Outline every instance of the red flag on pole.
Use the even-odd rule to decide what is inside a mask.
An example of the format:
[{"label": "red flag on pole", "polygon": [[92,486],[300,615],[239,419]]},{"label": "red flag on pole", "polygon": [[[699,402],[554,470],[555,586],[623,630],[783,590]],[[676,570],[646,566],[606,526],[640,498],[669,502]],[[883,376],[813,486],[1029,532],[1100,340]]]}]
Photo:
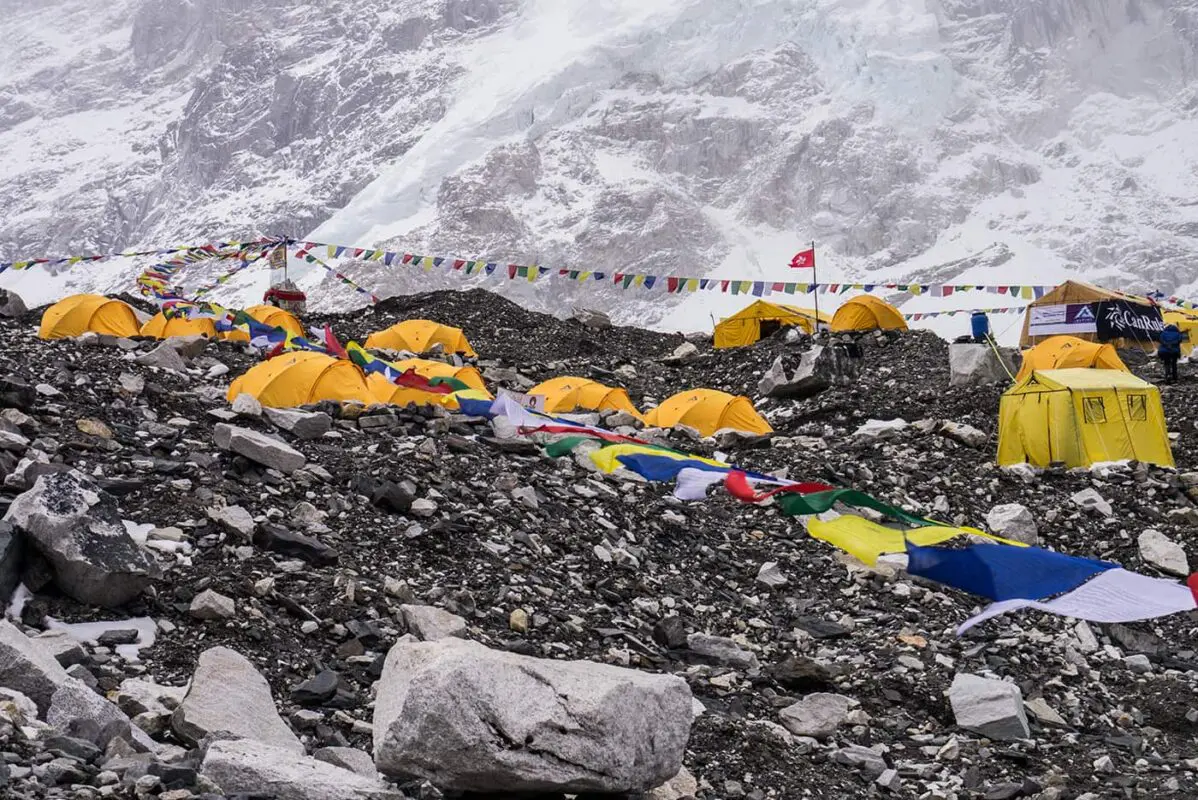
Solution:
[{"label": "red flag on pole", "polygon": [[798,253],[792,258],[789,266],[792,268],[815,268],[815,250],[812,248]]}]

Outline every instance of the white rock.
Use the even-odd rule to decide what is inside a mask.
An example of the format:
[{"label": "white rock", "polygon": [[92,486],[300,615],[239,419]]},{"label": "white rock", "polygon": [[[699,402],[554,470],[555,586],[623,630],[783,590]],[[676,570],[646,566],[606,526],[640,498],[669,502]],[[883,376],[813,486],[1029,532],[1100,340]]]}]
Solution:
[{"label": "white rock", "polygon": [[1113,511],[1112,507],[1094,488],[1087,488],[1077,492],[1071,496],[1071,501],[1076,505],[1087,511],[1096,511],[1106,517],[1112,516]]},{"label": "white rock", "polygon": [[451,637],[464,637],[467,626],[464,619],[447,611],[432,606],[403,604],[399,608],[409,632],[423,641],[436,641]]},{"label": "white rock", "polygon": [[644,800],[685,800],[696,796],[699,789],[698,782],[684,766],[672,779],[647,793]]},{"label": "white rock", "polygon": [[970,425],[949,421],[945,421],[939,426],[938,433],[943,436],[966,446],[979,449],[985,447],[989,439],[988,434]]},{"label": "white rock", "polygon": [[252,395],[243,392],[238,394],[234,399],[231,405],[231,409],[234,413],[244,417],[257,418],[261,417],[263,412],[263,408],[260,402]]},{"label": "white rock", "polygon": [[1061,715],[1054,710],[1043,697],[1024,702],[1025,709],[1041,722],[1045,724],[1061,727],[1067,727],[1067,723]]},{"label": "white rock", "polygon": [[168,340],[164,340],[152,350],[136,357],[135,360],[139,365],[154,367],[180,373],[186,373],[186,363],[176,348],[172,347]]},{"label": "white rock", "polygon": [[245,509],[237,504],[233,506],[221,506],[208,508],[206,512],[209,518],[240,536],[243,540],[248,541],[252,539],[255,529],[255,523],[251,514]]},{"label": "white rock", "polygon": [[195,745],[211,732],[238,739],[246,739],[279,747],[303,756],[303,746],[279,716],[266,681],[246,658],[228,648],[214,647],[201,653],[190,688],[172,718],[172,728],[185,742]]},{"label": "white rock", "polygon": [[1033,546],[1038,545],[1038,529],[1037,524],[1029,509],[1018,503],[996,505],[988,513],[986,518],[987,526],[990,532],[999,536]]},{"label": "white rock", "polygon": [[374,764],[372,756],[364,751],[349,747],[326,747],[315,750],[313,755],[315,759],[353,772],[366,778],[379,779],[379,774]]},{"label": "white rock", "polygon": [[234,452],[256,462],[284,473],[289,474],[304,466],[307,458],[284,442],[262,433],[249,429],[218,422],[213,431],[213,438],[218,447]]},{"label": "white rock", "polygon": [[1140,556],[1147,563],[1165,572],[1182,577],[1189,577],[1190,571],[1187,556],[1183,547],[1172,541],[1161,533],[1153,529],[1147,529],[1140,534],[1138,541]]},{"label": "white rock", "polygon": [[388,791],[376,781],[337,766],[303,755],[302,746],[298,752],[253,741],[216,741],[209,745],[200,769],[200,774],[218,785],[225,794],[267,795],[278,800],[345,800],[401,798],[401,794]]},{"label": "white rock", "polygon": [[194,596],[189,608],[189,614],[194,618],[203,620],[229,619],[236,615],[236,608],[234,600],[211,589],[207,589]]},{"label": "white rock", "polygon": [[757,581],[771,588],[781,588],[788,584],[788,579],[782,571],[777,562],[765,562],[761,566],[757,575]]},{"label": "white rock", "polygon": [[1083,653],[1095,653],[1099,648],[1099,643],[1095,635],[1089,625],[1085,620],[1079,620],[1074,627],[1074,635],[1078,645],[1078,649]]},{"label": "white rock", "polygon": [[807,736],[818,739],[828,739],[845,722],[852,703],[851,699],[841,695],[829,693],[814,693],[804,697],[792,705],[781,710],[780,716],[783,725],[792,733],[798,736]]},{"label": "white rock", "polygon": [[47,650],[43,649],[8,621],[0,618],[0,686],[16,691],[28,697],[43,711],[49,707],[53,694],[69,677],[64,669]]},{"label": "white rock", "polygon": [[646,792],[678,774],[691,724],[691,694],[685,681],[673,676],[655,675],[597,663],[545,660],[489,649],[476,643],[450,638],[436,642],[398,643],[390,651],[377,686],[373,736],[376,766],[386,775],[424,778],[450,791],[608,793]]},{"label": "white rock", "polygon": [[1024,710],[1021,691],[1015,684],[960,672],[954,679],[949,691],[949,698],[958,726],[996,740],[1028,738],[1029,730]]},{"label": "white rock", "polygon": [[121,682],[116,694],[116,705],[126,714],[131,717],[148,712],[170,712],[176,709],[186,694],[186,687],[174,687],[161,685],[148,680],[137,678],[128,678]]},{"label": "white rock", "polygon": [[426,498],[418,498],[412,502],[410,509],[410,513],[415,516],[425,518],[430,517],[436,513],[438,506],[434,501]]},{"label": "white rock", "polygon": [[267,419],[274,425],[280,429],[290,433],[300,440],[310,440],[319,438],[332,429],[332,419],[329,415],[322,412],[308,412],[292,409],[285,409],[265,408],[264,412]]},{"label": "white rock", "polygon": [[853,435],[870,438],[883,439],[894,438],[910,424],[900,418],[886,421],[876,420],[869,420],[858,428]]},{"label": "white rock", "polygon": [[743,649],[732,639],[700,633],[690,633],[687,639],[687,648],[693,652],[706,657],[721,665],[742,669],[756,669],[760,666],[757,657],[754,653]]},{"label": "white rock", "polygon": [[1124,657],[1124,662],[1131,671],[1140,674],[1144,674],[1151,673],[1153,668],[1150,659],[1145,654],[1135,654]]},{"label": "white rock", "polygon": [[950,386],[961,386],[1007,382],[1016,369],[1012,359],[1004,353],[1001,360],[989,344],[962,343],[949,345]]}]

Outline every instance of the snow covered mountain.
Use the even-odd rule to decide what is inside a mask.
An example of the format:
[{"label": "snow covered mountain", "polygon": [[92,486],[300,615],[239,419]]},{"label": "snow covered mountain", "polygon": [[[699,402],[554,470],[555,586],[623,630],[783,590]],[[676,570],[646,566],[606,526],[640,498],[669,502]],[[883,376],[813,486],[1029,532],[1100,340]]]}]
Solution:
[{"label": "snow covered mountain", "polygon": [[[320,4],[285,0],[42,0],[0,0],[0,11],[19,46],[0,54],[0,259],[275,233],[329,242],[570,268],[794,280],[784,264],[805,240],[820,242],[820,280],[952,280],[963,283],[1050,283],[1072,273],[1119,286],[1198,293],[1198,0],[332,0]],[[541,309],[562,310],[576,302],[610,308],[620,320],[699,328],[745,301],[723,295],[638,295],[547,280],[531,285],[492,279],[491,283]],[[344,270],[383,294],[461,283],[457,275],[359,264]],[[51,279],[1,275],[35,294],[126,285],[134,265],[119,264]],[[359,301],[320,271],[304,278],[330,307]],[[948,299],[912,298],[905,311],[994,304],[993,298],[969,294]],[[228,288],[234,299],[258,295],[266,278],[254,271]]]}]

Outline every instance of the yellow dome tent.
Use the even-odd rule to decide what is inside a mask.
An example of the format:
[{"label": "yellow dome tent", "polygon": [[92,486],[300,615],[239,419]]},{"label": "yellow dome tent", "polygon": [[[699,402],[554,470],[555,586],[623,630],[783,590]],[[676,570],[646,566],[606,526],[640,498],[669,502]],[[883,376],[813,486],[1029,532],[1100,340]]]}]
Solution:
[{"label": "yellow dome tent", "polygon": [[[287,310],[272,305],[258,305],[245,309],[245,313],[258,322],[269,326],[282,328],[292,336],[306,338],[307,336],[299,319]],[[247,342],[251,339],[246,332],[239,330],[232,330],[223,334],[224,341]]]},{"label": "yellow dome tent", "polygon": [[610,387],[587,378],[565,376],[552,379],[539,384],[528,391],[528,395],[539,395],[545,397],[545,411],[549,413],[568,413],[579,409],[595,411],[614,410],[622,410],[640,419],[642,414],[635,407],[624,389]]},{"label": "yellow dome tent", "polygon": [[[757,300],[733,316],[723,319],[714,328],[714,347],[727,348],[749,345],[769,336],[782,327],[799,327],[808,334],[813,333],[817,316],[815,310]],[[818,320],[826,324],[831,322],[830,316],[820,311]]]},{"label": "yellow dome tent", "polygon": [[[440,404],[455,410],[458,405],[453,395],[432,393],[393,384],[380,374],[375,373],[368,376],[367,382],[377,402],[399,406]],[[468,386],[476,399],[483,395],[489,399],[493,396],[486,390],[485,383],[477,369],[468,366],[458,367],[442,362],[423,359],[407,359],[393,363],[395,367],[404,372],[414,369],[418,375],[430,380],[436,378],[455,378]]]},{"label": "yellow dome tent", "polygon": [[680,424],[695,428],[702,436],[709,436],[722,429],[730,429],[757,434],[771,433],[772,429],[766,420],[756,411],[748,398],[710,389],[696,389],[676,394],[645,414],[645,422],[650,427],[670,428]]},{"label": "yellow dome tent", "polygon": [[402,350],[418,353],[428,352],[434,345],[439,344],[449,353],[461,353],[468,356],[477,355],[460,329],[451,327],[427,320],[406,320],[382,331],[375,332],[369,335],[365,343],[366,348]]},{"label": "yellow dome tent", "polygon": [[226,397],[231,402],[241,393],[251,394],[264,406],[279,408],[295,407],[324,400],[340,401],[356,401],[370,405],[378,402],[369,388],[364,374],[361,369],[351,362],[312,351],[299,351],[283,354],[256,365],[233,381]]},{"label": "yellow dome tent", "polygon": [[81,294],[67,297],[50,306],[43,314],[38,333],[40,339],[57,339],[79,336],[87,331],[123,337],[139,336],[140,324],[132,308],[124,302],[99,295]]},{"label": "yellow dome tent", "polygon": [[181,316],[170,318],[160,311],[141,327],[140,335],[160,339],[197,335],[215,339],[217,334],[213,320],[209,318],[202,318],[190,319]]},{"label": "yellow dome tent", "polygon": [[901,313],[892,305],[872,295],[861,295],[850,299],[840,306],[832,317],[831,328],[832,332],[880,330],[906,330],[908,326]]},{"label": "yellow dome tent", "polygon": [[1000,401],[998,465],[1007,465],[1025,462],[1042,468],[1060,462],[1069,467],[1088,466],[1097,462],[1133,459],[1166,467],[1174,466],[1159,392],[1155,386],[1127,372],[1104,369],[1072,368],[1032,372],[1005,393]]},{"label": "yellow dome tent", "polygon": [[1162,311],[1162,316],[1165,323],[1176,325],[1184,337],[1181,346],[1182,355],[1188,357],[1191,353],[1195,343],[1198,339],[1198,314],[1179,310]]},{"label": "yellow dome tent", "polygon": [[1112,345],[1094,342],[1067,335],[1058,335],[1049,338],[1022,353],[1022,363],[1015,381],[1021,381],[1036,370],[1048,370],[1082,368],[1129,371]]}]

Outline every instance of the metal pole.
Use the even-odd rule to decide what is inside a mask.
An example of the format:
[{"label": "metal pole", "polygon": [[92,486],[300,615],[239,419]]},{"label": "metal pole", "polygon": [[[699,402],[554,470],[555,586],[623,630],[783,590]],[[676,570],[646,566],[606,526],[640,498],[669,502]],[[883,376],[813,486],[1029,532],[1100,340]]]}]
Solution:
[{"label": "metal pole", "polygon": [[818,297],[819,293],[819,288],[817,272],[817,267],[815,249],[814,239],[811,243],[813,277],[814,297],[815,321],[814,330],[818,335],[820,322]]}]

